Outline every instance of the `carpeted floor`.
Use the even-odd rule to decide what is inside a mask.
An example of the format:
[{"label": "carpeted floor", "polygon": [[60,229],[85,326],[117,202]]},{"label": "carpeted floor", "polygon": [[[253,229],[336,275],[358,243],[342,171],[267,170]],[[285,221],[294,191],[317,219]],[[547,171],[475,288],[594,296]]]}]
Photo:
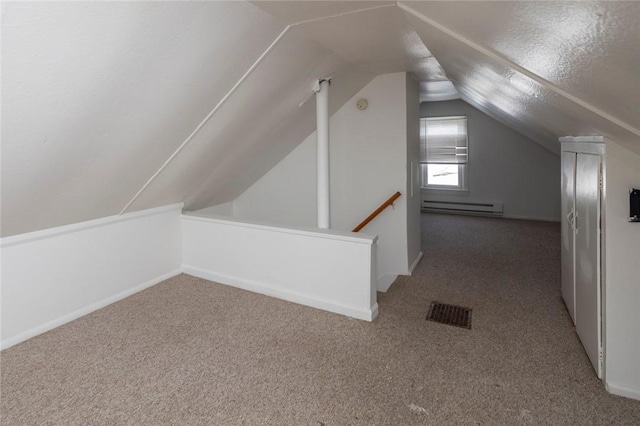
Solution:
[{"label": "carpeted floor", "polygon": [[[425,256],[412,277],[400,277],[386,294],[379,294],[380,316],[371,324],[182,275],[1,353],[2,425],[57,424],[63,425],[118,424],[304,424],[313,425],[376,424],[640,424],[640,402],[609,395],[595,376],[570,323],[559,293],[559,225],[549,223],[423,214],[423,244]],[[424,321],[431,300],[473,307],[473,330]]]}]

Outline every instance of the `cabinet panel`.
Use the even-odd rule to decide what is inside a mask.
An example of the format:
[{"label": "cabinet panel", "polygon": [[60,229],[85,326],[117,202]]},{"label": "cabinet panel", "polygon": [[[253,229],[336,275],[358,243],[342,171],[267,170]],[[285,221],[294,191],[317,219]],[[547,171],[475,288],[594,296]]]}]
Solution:
[{"label": "cabinet panel", "polygon": [[575,185],[576,212],[575,255],[575,319],[577,333],[599,377],[601,377],[599,354],[601,345],[600,308],[600,167],[601,158],[599,155],[583,154],[577,154]]},{"label": "cabinet panel", "polygon": [[573,229],[575,210],[575,190],[576,152],[562,152],[561,165],[561,173],[562,197],[561,204],[562,222],[561,226],[562,234],[561,270],[562,282],[561,286],[562,296],[572,320],[575,325],[575,284],[574,227]]}]

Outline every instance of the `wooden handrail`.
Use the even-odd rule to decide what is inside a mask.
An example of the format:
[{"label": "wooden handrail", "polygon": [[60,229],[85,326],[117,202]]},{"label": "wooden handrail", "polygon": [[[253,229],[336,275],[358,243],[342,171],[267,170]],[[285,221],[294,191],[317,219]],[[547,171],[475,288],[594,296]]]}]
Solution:
[{"label": "wooden handrail", "polygon": [[401,192],[397,192],[393,195],[372,213],[364,220],[357,226],[351,232],[359,232],[363,228],[370,222],[386,208],[394,203],[395,200],[401,196]]}]

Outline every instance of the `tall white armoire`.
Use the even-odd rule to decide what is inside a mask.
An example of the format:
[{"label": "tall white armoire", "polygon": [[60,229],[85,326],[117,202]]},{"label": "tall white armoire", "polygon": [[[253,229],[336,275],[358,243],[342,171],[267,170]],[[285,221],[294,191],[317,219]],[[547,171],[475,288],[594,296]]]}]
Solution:
[{"label": "tall white armoire", "polygon": [[602,330],[602,274],[603,234],[602,217],[604,198],[605,143],[603,137],[561,137],[562,201],[562,296],[576,328],[577,333],[599,378],[602,378],[603,369]]}]

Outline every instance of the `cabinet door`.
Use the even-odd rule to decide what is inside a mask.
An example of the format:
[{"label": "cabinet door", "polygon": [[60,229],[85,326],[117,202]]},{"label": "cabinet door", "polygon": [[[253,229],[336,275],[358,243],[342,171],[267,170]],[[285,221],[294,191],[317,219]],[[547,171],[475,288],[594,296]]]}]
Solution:
[{"label": "cabinet door", "polygon": [[575,195],[576,195],[575,274],[575,295],[576,331],[598,376],[601,377],[600,351],[601,345],[601,307],[600,278],[600,168],[601,159],[600,155],[578,154],[577,158]]},{"label": "cabinet door", "polygon": [[561,189],[562,199],[561,203],[562,221],[561,227],[562,233],[561,272],[562,282],[561,284],[562,296],[572,320],[575,325],[575,253],[574,249],[575,239],[574,226],[575,204],[575,183],[576,161],[576,153],[572,152],[562,152],[561,167]]}]

